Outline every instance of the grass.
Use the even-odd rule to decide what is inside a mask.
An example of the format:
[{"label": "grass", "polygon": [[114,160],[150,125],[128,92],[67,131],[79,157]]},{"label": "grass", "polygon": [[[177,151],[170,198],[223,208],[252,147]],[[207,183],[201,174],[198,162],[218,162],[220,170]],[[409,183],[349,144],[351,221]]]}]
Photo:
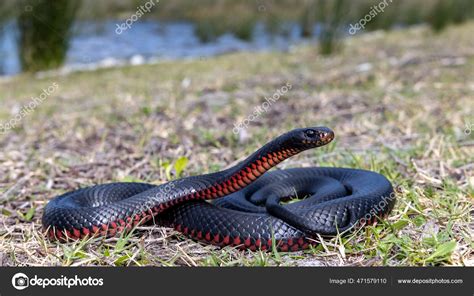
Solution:
[{"label": "grass", "polygon": [[[340,54],[322,58],[314,46],[299,46],[286,53],[239,53],[196,61],[184,61],[74,73],[66,75],[53,72],[15,77],[0,81],[0,123],[6,124],[25,104],[55,82],[59,88],[10,130],[0,136],[0,265],[56,265],[75,266],[79,265],[240,266],[325,266],[330,265],[389,266],[474,265],[472,232],[474,147],[473,134],[464,133],[465,127],[473,125],[474,59],[472,32],[473,22],[434,34],[425,26],[385,33],[379,31],[348,39]],[[168,228],[150,225],[138,227],[132,234],[118,238],[102,239],[98,238],[63,244],[47,241],[41,231],[41,217],[45,204],[56,195],[76,188],[104,182],[137,180],[159,184],[178,177],[208,173],[230,166],[275,136],[292,128],[319,124],[328,126],[336,131],[336,140],[324,148],[306,152],[280,164],[279,169],[304,166],[332,166],[370,169],[385,174],[398,189],[397,203],[390,217],[375,225],[331,238],[318,238],[319,245],[307,251],[292,253],[240,251],[229,247],[221,249],[195,242]],[[270,95],[287,83],[293,87],[244,132],[234,136],[232,126],[244,119]]]}]

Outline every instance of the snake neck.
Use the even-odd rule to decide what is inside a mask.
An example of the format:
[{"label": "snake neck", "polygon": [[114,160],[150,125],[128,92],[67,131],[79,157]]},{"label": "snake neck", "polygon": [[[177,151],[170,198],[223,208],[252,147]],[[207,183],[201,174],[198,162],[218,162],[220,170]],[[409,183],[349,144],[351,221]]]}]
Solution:
[{"label": "snake neck", "polygon": [[212,199],[224,196],[234,192],[240,190],[254,182],[258,178],[273,167],[290,157],[303,151],[302,149],[294,147],[287,147],[281,144],[276,140],[265,145],[256,151],[244,160],[232,167],[223,171],[217,173],[213,173],[208,175],[212,180],[207,187],[195,193],[199,199]]}]

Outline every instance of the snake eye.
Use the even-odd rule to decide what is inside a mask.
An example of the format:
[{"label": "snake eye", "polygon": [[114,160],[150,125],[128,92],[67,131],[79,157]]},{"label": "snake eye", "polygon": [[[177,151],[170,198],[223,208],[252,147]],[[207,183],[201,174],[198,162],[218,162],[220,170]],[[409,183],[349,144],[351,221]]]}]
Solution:
[{"label": "snake eye", "polygon": [[316,132],[313,130],[310,129],[305,131],[306,136],[310,137],[314,137],[316,136]]}]

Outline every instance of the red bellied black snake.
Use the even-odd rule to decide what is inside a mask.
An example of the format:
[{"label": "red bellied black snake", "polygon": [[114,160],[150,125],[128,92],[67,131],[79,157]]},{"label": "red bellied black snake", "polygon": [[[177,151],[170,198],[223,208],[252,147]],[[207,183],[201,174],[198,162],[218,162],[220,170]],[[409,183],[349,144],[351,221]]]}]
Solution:
[{"label": "red bellied black snake", "polygon": [[[388,214],[393,207],[395,201],[391,184],[384,176],[375,172],[348,168],[296,168],[264,173],[285,159],[308,149],[322,146],[332,141],[334,137],[333,131],[325,127],[311,127],[292,130],[276,138],[259,149],[239,164],[219,172],[179,179],[158,186],[144,183],[111,183],[84,188],[66,193],[51,200],[45,208],[42,223],[50,238],[63,240],[87,237],[94,235],[113,236],[152,219],[162,224],[172,226],[179,231],[195,239],[222,246],[231,245],[243,248],[267,250],[274,247],[282,251],[292,251],[307,248],[316,234],[331,235],[347,230],[362,221],[369,224]],[[296,202],[282,203],[293,196],[307,197]]]}]

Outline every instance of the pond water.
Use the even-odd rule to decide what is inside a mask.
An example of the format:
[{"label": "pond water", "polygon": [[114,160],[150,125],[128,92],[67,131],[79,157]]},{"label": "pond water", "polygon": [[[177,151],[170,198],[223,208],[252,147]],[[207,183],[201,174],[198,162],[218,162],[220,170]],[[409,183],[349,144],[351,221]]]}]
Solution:
[{"label": "pond water", "polygon": [[[195,25],[187,22],[173,22],[143,21],[134,23],[131,28],[121,32],[116,27],[122,22],[109,20],[94,22],[75,22],[64,69],[92,69],[96,67],[106,67],[125,64],[139,64],[157,62],[164,60],[188,58],[197,59],[237,51],[287,50],[291,45],[303,42],[313,42],[316,38],[302,39],[300,32],[300,27],[295,24],[286,24],[282,34],[271,34],[266,31],[263,24],[257,24],[254,29],[253,38],[248,41],[243,41],[230,34],[223,35],[211,42],[205,43],[201,42],[195,33]],[[18,30],[15,22],[11,21],[1,26],[0,33],[0,75],[13,75],[19,73],[21,69],[18,53]],[[319,26],[315,25],[315,37]]]}]

